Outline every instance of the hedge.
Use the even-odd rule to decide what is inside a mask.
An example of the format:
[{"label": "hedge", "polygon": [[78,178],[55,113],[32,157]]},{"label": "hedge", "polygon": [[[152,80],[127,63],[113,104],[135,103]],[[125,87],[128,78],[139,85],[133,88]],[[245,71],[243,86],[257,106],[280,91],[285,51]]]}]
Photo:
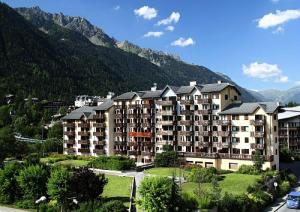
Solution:
[{"label": "hedge", "polygon": [[89,162],[88,166],[90,167],[102,169],[113,170],[129,170],[135,168],[135,161],[127,157],[119,156],[112,156],[108,157],[104,156],[100,156],[96,158]]}]

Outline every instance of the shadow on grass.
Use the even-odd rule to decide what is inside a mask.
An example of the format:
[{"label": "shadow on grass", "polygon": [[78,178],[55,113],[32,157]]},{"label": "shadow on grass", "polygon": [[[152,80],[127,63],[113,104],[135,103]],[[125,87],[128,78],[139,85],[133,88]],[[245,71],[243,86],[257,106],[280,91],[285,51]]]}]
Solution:
[{"label": "shadow on grass", "polygon": [[124,203],[129,203],[130,202],[130,198],[128,197],[105,197],[103,198],[105,202],[116,200],[122,201],[124,205]]}]

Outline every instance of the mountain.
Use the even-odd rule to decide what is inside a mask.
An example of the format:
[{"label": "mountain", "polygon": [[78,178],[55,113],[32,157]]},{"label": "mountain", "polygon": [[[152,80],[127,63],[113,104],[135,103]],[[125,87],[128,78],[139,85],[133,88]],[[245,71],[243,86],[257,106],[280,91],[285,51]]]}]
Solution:
[{"label": "mountain", "polygon": [[286,90],[281,90],[271,89],[259,91],[257,93],[261,95],[264,99],[266,101],[278,101],[285,104],[292,102],[300,103],[300,86],[296,86]]},{"label": "mountain", "polygon": [[[125,91],[149,89],[155,81],[161,89],[167,84],[176,85],[188,84],[189,81],[195,80],[199,83],[211,83],[219,80],[230,82],[229,80],[217,74],[202,66],[198,66],[185,63],[175,56],[139,47],[128,42],[119,42],[107,35],[99,28],[94,26],[83,18],[66,16],[62,14],[52,14],[44,12],[39,7],[29,8],[17,8],[18,14],[5,4],[0,3],[0,71],[1,76],[0,83],[0,89],[6,93],[16,93],[25,96],[30,94],[42,98],[73,100],[74,96],[79,94],[102,95],[109,91],[113,91],[118,94]],[[239,87],[245,101],[252,101],[256,99],[244,89]]]}]

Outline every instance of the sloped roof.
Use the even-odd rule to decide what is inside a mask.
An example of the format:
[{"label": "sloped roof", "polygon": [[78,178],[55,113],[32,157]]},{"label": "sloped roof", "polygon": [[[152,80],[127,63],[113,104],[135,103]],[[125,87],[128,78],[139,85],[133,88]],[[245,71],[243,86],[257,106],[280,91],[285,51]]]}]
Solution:
[{"label": "sloped roof", "polygon": [[238,92],[240,95],[240,91],[233,85],[229,83],[215,83],[211,84],[205,84],[201,85],[203,86],[201,90],[201,92],[206,93],[215,92],[219,92],[223,90],[227,87],[229,86],[235,88]]},{"label": "sloped roof", "polygon": [[164,90],[158,90],[154,91],[143,91],[143,95],[141,97],[142,99],[151,98],[159,98],[161,95],[163,91]]},{"label": "sloped roof", "polygon": [[222,112],[218,113],[221,115],[226,115],[245,114],[250,114],[254,113],[257,108],[260,107],[267,113],[272,113],[276,111],[276,110],[279,106],[277,102],[258,102],[254,103],[234,103],[225,108]]},{"label": "sloped roof", "polygon": [[176,93],[177,94],[189,94],[196,88],[200,90],[198,87],[194,86],[183,86],[179,87],[179,88]]},{"label": "sloped roof", "polygon": [[75,120],[79,119],[83,116],[86,116],[88,119],[91,118],[92,114],[94,110],[92,109],[95,107],[84,106],[79,108],[78,109],[74,110],[62,118],[62,120]]},{"label": "sloped roof", "polygon": [[113,106],[113,100],[109,99],[107,100],[100,105],[92,108],[94,109],[92,110],[98,110],[105,111]]},{"label": "sloped roof", "polygon": [[114,98],[114,100],[129,100],[133,99],[134,96],[139,94],[136,93],[138,92],[134,92],[130,91],[132,92],[127,92],[120,95]]},{"label": "sloped roof", "polygon": [[297,107],[288,107],[282,108],[284,112],[278,114],[278,119],[281,120],[291,118],[298,116],[300,116],[300,106],[295,106]]}]

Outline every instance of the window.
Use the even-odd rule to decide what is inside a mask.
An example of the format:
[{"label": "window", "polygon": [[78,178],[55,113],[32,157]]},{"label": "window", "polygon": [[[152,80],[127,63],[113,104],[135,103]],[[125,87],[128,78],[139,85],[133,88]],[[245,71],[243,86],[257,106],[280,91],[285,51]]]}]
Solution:
[{"label": "window", "polygon": [[249,128],[248,126],[242,126],[241,129],[242,132],[247,132]]},{"label": "window", "polygon": [[274,114],[273,117],[274,120],[277,120],[277,114]]},{"label": "window", "polygon": [[247,137],[245,137],[245,143],[249,143],[249,138]]},{"label": "window", "polygon": [[278,131],[277,130],[277,126],[274,126],[274,132]]},{"label": "window", "polygon": [[238,169],[238,163],[229,163],[229,169],[236,170]]},{"label": "window", "polygon": [[213,110],[219,110],[219,105],[217,104],[213,104]]},{"label": "window", "polygon": [[232,115],[232,120],[239,120],[239,115]]},{"label": "window", "polygon": [[213,167],[213,163],[211,162],[205,162],[205,166],[206,168]]},{"label": "window", "polygon": [[249,154],[249,149],[242,149],[242,154]]},{"label": "window", "polygon": [[249,119],[248,115],[244,115],[244,120],[248,120]]},{"label": "window", "polygon": [[229,95],[225,94],[225,100],[228,100],[228,96]]},{"label": "window", "polygon": [[233,144],[234,143],[239,143],[240,142],[240,138],[234,137],[232,139]]},{"label": "window", "polygon": [[232,131],[234,132],[238,132],[239,131],[239,127],[237,126],[232,126]]},{"label": "window", "polygon": [[234,99],[236,101],[238,99],[236,95],[235,94]]}]

